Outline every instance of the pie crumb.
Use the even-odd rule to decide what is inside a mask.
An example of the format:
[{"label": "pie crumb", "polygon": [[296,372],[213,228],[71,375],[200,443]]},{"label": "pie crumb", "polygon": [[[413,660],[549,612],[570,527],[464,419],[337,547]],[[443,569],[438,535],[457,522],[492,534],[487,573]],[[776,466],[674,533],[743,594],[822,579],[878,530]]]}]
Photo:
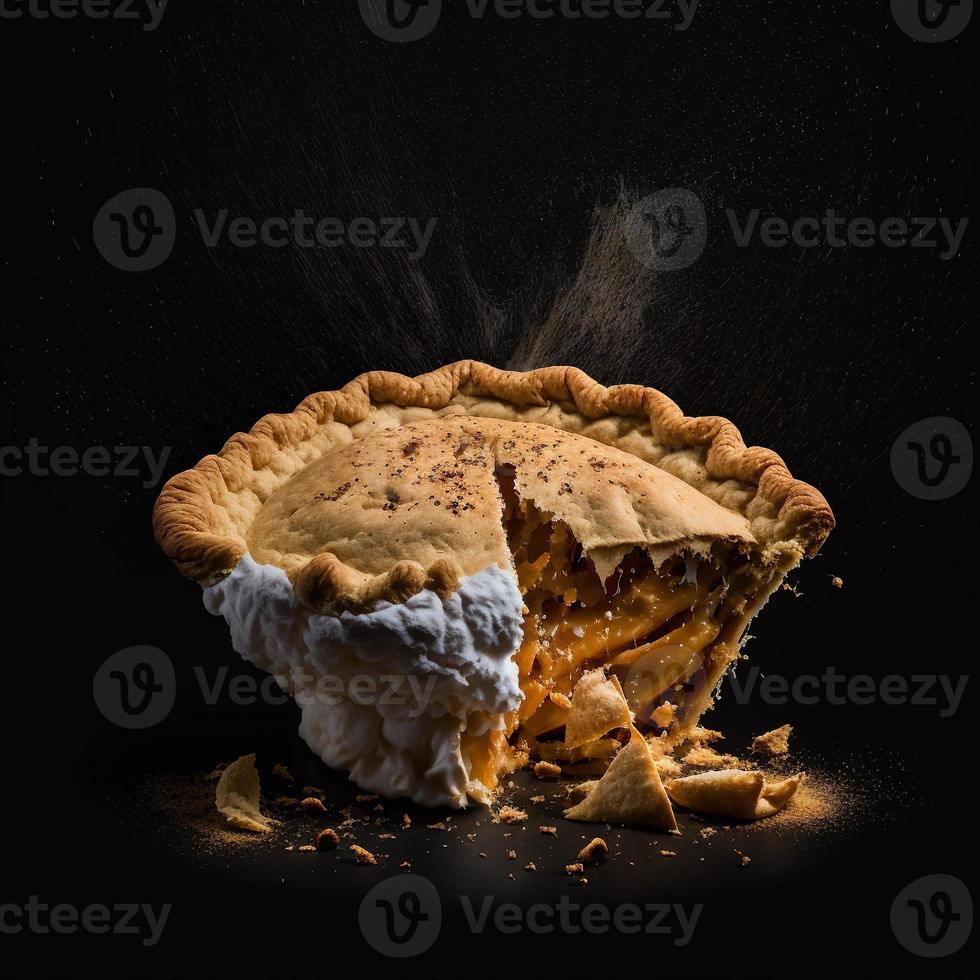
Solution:
[{"label": "pie crumb", "polygon": [[539,761],[533,768],[534,775],[539,779],[545,780],[558,778],[561,774],[561,767],[551,762],[543,761]]},{"label": "pie crumb", "polygon": [[538,828],[540,833],[544,835],[548,835],[557,837],[558,835],[556,826],[542,825]]},{"label": "pie crumb", "polygon": [[326,812],[326,809],[321,799],[313,796],[309,796],[300,801],[299,805],[304,810],[310,812]]},{"label": "pie crumb", "polygon": [[288,782],[293,782],[294,778],[286,767],[280,763],[278,763],[273,766],[272,775]]},{"label": "pie crumb", "polygon": [[789,738],[793,729],[789,723],[765,733],[753,739],[751,747],[751,752],[769,757],[774,757],[787,754],[789,750]]},{"label": "pie crumb", "polygon": [[838,576],[833,576],[831,580],[832,586],[839,589],[843,587],[844,583],[843,579]]},{"label": "pie crumb", "polygon": [[537,868],[534,862],[529,862],[524,866],[524,870],[529,872],[533,872],[537,870]]},{"label": "pie crumb", "polygon": [[577,856],[578,863],[586,864],[597,864],[608,856],[608,846],[603,838],[595,837],[584,847],[580,851]]},{"label": "pie crumb", "polygon": [[525,811],[509,806],[503,806],[498,813],[498,819],[502,822],[509,824],[519,823],[528,819],[528,815]]},{"label": "pie crumb", "polygon": [[339,837],[334,829],[328,828],[320,832],[316,838],[316,849],[323,851],[335,849],[339,844]]},{"label": "pie crumb", "polygon": [[314,852],[317,850],[317,846],[306,844],[298,847],[297,850],[301,852]]},{"label": "pie crumb", "polygon": [[517,860],[517,852],[514,850],[508,850],[507,855],[508,860]]},{"label": "pie crumb", "polygon": [[363,865],[376,865],[377,863],[374,854],[359,845],[350,845],[355,857],[355,863]]}]

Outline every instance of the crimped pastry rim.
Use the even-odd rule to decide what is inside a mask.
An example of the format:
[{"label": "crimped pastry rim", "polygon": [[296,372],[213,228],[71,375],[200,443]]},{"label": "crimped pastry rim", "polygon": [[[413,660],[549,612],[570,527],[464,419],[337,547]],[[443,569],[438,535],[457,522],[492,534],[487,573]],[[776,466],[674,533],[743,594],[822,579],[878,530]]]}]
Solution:
[{"label": "crimped pastry rim", "polygon": [[[648,419],[652,445],[704,451],[703,467],[707,478],[717,482],[735,480],[756,490],[744,511],[763,506],[778,513],[770,544],[785,544],[811,556],[817,552],[835,523],[831,508],[819,490],[793,477],[780,456],[770,449],[746,446],[735,424],[719,416],[686,417],[672,400],[654,388],[628,384],[605,387],[577,368],[559,365],[522,372],[502,370],[478,361],[462,360],[414,378],[393,372],[375,371],[360,375],[340,389],[308,395],[291,413],[264,415],[249,432],[233,435],[219,451],[170,479],[159,495],[153,514],[154,534],[163,551],[185,575],[208,587],[232,571],[246,551],[246,528],[233,528],[234,518],[218,500],[228,497],[256,499],[258,478],[274,474],[273,461],[280,452],[304,446],[329,422],[354,427],[380,405],[443,410],[465,397],[491,399],[519,409],[559,403],[590,422],[615,417]],[[384,597],[399,602],[415,591],[425,569],[411,569],[412,562],[402,562],[380,581],[374,581],[369,590],[371,601]],[[352,594],[350,606],[361,604]],[[345,575],[337,578],[343,589]]]}]

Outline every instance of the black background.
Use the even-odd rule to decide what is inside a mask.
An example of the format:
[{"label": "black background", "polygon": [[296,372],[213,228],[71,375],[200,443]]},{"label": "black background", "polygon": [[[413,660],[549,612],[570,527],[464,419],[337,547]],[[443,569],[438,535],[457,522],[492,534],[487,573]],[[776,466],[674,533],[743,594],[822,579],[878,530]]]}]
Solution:
[{"label": "black background", "polygon": [[[763,669],[818,674],[830,665],[852,674],[968,673],[973,656],[975,491],[931,504],[904,493],[889,470],[890,445],[910,422],[937,415],[973,422],[974,248],[971,227],[955,260],[924,250],[735,247],[722,209],[797,217],[837,209],[850,216],[970,215],[977,139],[967,94],[972,34],[935,46],[914,41],[897,29],[886,3],[703,1],[685,33],[660,22],[471,19],[451,0],[430,37],[404,46],[383,42],[366,29],[353,3],[172,1],[157,32],[118,22],[2,20],[5,143],[4,445],[172,447],[167,476],[217,448],[229,433],[372,367],[416,373],[465,356],[504,365],[577,266],[595,205],[673,185],[693,189],[708,208],[709,246],[692,268],[662,277],[642,327],[611,343],[576,334],[540,352],[537,363],[574,363],[604,382],[632,381],[662,388],[690,414],[721,414],[736,420],[748,442],[776,447],[794,471],[826,492],[840,525],[798,580],[803,597],[776,596],[749,651]],[[286,874],[278,862],[201,862],[153,832],[155,814],[127,804],[127,781],[152,763],[208,766],[262,743],[303,766],[293,707],[202,705],[191,667],[239,664],[224,629],[157,551],[148,522],[156,490],[133,478],[3,477],[7,574],[3,901],[173,902],[172,919],[155,949],[121,937],[3,936],[3,945],[34,955],[38,975],[68,975],[88,965],[162,976],[225,969],[338,970],[340,951],[384,967],[357,933],[357,904],[379,873],[337,864]],[[420,965],[486,974],[534,969],[649,973],[665,965],[691,976],[774,976],[787,961],[798,975],[859,974],[864,958],[954,977],[964,957],[919,962],[894,941],[887,919],[892,898],[913,878],[934,872],[967,875],[971,818],[952,795],[973,700],[969,688],[958,715],[943,720],[935,706],[753,706],[751,722],[723,703],[716,723],[744,735],[791,719],[805,753],[842,758],[866,781],[875,805],[831,843],[766,844],[750,869],[733,873],[725,862],[652,864],[630,835],[638,866],[597,875],[588,901],[704,901],[706,913],[692,944],[679,952],[645,936],[473,935],[455,921]],[[438,217],[432,250],[417,264],[382,250],[206,249],[191,220],[195,208],[264,217],[299,208],[318,215]],[[163,648],[179,668],[177,708],[161,727],[133,735],[111,727],[91,699],[92,673],[109,654],[137,643]],[[175,251],[159,270],[124,274],[101,259],[92,242],[92,218],[107,198],[131,186],[156,187],[173,201],[179,219]],[[466,890],[530,904],[569,890],[563,878],[523,876],[513,885],[457,849],[414,857],[449,903]]]}]

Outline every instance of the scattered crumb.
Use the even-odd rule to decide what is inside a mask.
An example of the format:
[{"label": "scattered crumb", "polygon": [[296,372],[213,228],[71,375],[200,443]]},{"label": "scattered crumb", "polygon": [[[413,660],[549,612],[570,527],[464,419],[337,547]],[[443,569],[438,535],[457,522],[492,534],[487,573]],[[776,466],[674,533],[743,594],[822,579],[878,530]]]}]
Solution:
[{"label": "scattered crumb", "polygon": [[722,733],[716,730],[707,729],[699,727],[695,727],[687,736],[690,742],[700,745],[720,740],[724,737]]},{"label": "scattered crumb", "polygon": [[509,806],[504,806],[498,812],[498,819],[502,822],[509,824],[519,823],[528,819],[528,815],[525,811]]},{"label": "scattered crumb", "polygon": [[542,795],[536,795],[530,797],[530,802],[537,804],[541,804],[546,801],[546,797]]},{"label": "scattered crumb", "polygon": [[488,855],[484,852],[479,852],[478,856],[482,859],[486,859]]},{"label": "scattered crumb", "polygon": [[539,761],[533,768],[534,775],[539,779],[545,780],[556,779],[561,776],[561,767],[553,763],[545,761]]},{"label": "scattered crumb", "polygon": [[397,839],[397,835],[393,833],[389,833],[381,833],[377,836],[379,840],[392,840]]},{"label": "scattered crumb", "polygon": [[326,808],[319,798],[312,796],[308,796],[301,801],[299,805],[304,811],[313,812],[326,812]]},{"label": "scattered crumb", "polygon": [[301,852],[313,852],[317,851],[317,847],[313,845],[306,844],[298,847],[297,850]]},{"label": "scattered crumb", "polygon": [[576,874],[581,875],[584,871],[584,865],[579,862],[565,865],[565,872],[570,875],[574,875]]},{"label": "scattered crumb", "polygon": [[688,751],[681,761],[691,766],[714,769],[733,768],[738,767],[740,761],[736,756],[727,754],[719,754],[707,746],[698,745]]},{"label": "scattered crumb", "polygon": [[277,763],[272,767],[272,775],[276,777],[289,782],[293,782],[294,778],[289,771],[284,765]]},{"label": "scattered crumb", "polygon": [[671,850],[661,849],[659,852],[661,856],[667,857],[676,856],[676,852]]},{"label": "scattered crumb", "polygon": [[831,580],[832,586],[839,589],[843,587],[844,583],[843,579],[838,576],[833,576]]},{"label": "scattered crumb", "polygon": [[412,866],[410,861],[405,860],[398,866],[402,869],[411,869]]},{"label": "scattered crumb", "polygon": [[517,860],[517,852],[514,850],[508,850],[507,855],[508,860]]},{"label": "scattered crumb", "polygon": [[669,702],[664,702],[650,715],[651,719],[656,726],[664,729],[669,727],[677,710],[677,706]]},{"label": "scattered crumb", "polygon": [[588,883],[588,877],[581,877],[577,880],[576,885],[581,886],[586,886]]},{"label": "scattered crumb", "polygon": [[320,832],[316,838],[316,849],[323,851],[335,849],[339,844],[340,840],[338,834],[332,828],[327,828]]},{"label": "scattered crumb", "polygon": [[403,814],[402,819],[402,828],[407,829],[412,826],[412,822],[410,816],[407,814]]},{"label": "scattered crumb", "polygon": [[356,802],[361,803],[365,803],[373,801],[379,799],[379,796],[376,794],[363,794],[355,796]]},{"label": "scattered crumb", "polygon": [[355,862],[362,865],[377,865],[376,857],[368,850],[356,844],[351,846],[351,849],[354,854]]},{"label": "scattered crumb", "polygon": [[542,825],[538,828],[540,834],[555,836],[556,838],[558,834],[556,826]]},{"label": "scattered crumb", "polygon": [[448,829],[446,824],[441,821],[431,824],[426,824],[427,829],[435,831],[445,831]]},{"label": "scattered crumb", "polygon": [[699,836],[704,839],[709,839],[717,834],[717,830],[713,827],[708,826],[701,829],[699,833]]},{"label": "scattered crumb", "polygon": [[537,870],[537,868],[534,862],[529,862],[524,866],[524,870],[528,872],[533,872]]},{"label": "scattered crumb", "polygon": [[738,866],[740,867],[744,867],[748,866],[751,862],[751,857],[745,854],[740,851],[736,850],[735,852],[739,859]]},{"label": "scattered crumb", "polygon": [[577,861],[586,864],[596,864],[605,859],[608,855],[608,846],[604,839],[595,837],[584,847],[580,851],[577,856]]},{"label": "scattered crumb", "polygon": [[772,758],[787,754],[789,750],[789,738],[793,729],[789,723],[754,738],[751,745],[751,752]]}]

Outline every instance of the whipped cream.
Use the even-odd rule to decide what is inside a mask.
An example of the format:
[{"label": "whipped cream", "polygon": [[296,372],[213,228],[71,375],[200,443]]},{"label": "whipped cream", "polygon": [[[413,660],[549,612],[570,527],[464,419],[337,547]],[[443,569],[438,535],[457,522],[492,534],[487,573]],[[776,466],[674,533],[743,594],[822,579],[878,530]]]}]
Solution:
[{"label": "whipped cream", "polygon": [[273,675],[280,686],[294,696],[303,713],[298,733],[329,767],[346,770],[362,789],[392,797],[405,796],[420,804],[461,806],[487,800],[487,788],[472,778],[462,742],[463,734],[477,736],[504,726],[504,716],[522,700],[514,654],[522,641],[522,599],[513,572],[492,566],[464,579],[459,590],[445,600],[427,589],[401,604],[379,602],[371,612],[333,616],[314,614],[299,602],[283,569],[259,564],[246,553],[230,576],[204,591],[205,608],[228,621],[235,650],[244,658]]}]

